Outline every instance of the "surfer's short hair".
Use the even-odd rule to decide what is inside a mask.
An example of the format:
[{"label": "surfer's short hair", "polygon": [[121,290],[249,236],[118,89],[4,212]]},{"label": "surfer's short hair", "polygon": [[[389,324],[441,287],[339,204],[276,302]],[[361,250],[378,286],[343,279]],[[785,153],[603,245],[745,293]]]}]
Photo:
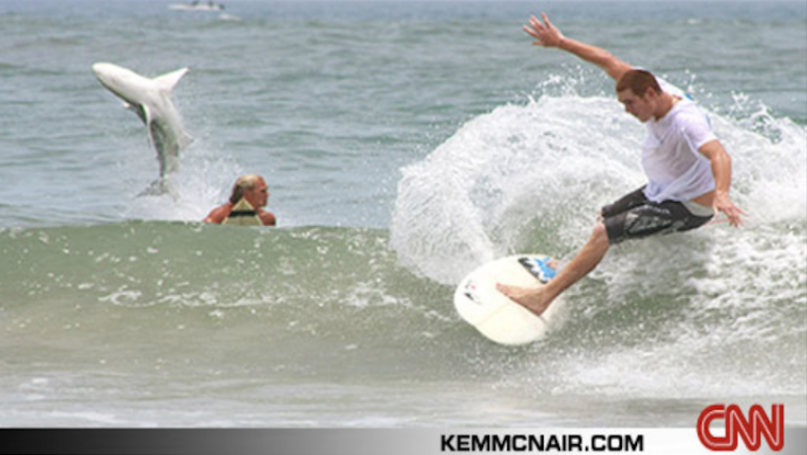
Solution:
[{"label": "surfer's short hair", "polygon": [[635,96],[644,96],[648,88],[652,88],[657,93],[662,93],[663,91],[658,81],[653,74],[646,70],[632,69],[624,73],[617,82],[616,87],[617,93],[630,89]]},{"label": "surfer's short hair", "polygon": [[253,189],[258,183],[261,178],[259,175],[253,174],[246,174],[237,179],[233,187],[230,201],[232,204],[236,204],[243,198],[245,191]]}]

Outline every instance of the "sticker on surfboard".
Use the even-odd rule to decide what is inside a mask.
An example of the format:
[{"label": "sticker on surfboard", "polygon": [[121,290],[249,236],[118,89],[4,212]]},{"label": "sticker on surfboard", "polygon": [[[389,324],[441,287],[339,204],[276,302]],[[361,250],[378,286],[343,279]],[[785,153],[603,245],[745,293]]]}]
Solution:
[{"label": "sticker on surfboard", "polygon": [[561,303],[560,299],[555,300],[544,313],[538,316],[506,297],[495,288],[497,283],[519,286],[542,286],[555,277],[555,270],[548,266],[552,258],[545,255],[526,254],[507,257],[484,264],[472,272],[461,281],[454,294],[455,307],[462,318],[489,339],[500,344],[511,345],[527,344],[538,340],[546,336],[554,314]]}]

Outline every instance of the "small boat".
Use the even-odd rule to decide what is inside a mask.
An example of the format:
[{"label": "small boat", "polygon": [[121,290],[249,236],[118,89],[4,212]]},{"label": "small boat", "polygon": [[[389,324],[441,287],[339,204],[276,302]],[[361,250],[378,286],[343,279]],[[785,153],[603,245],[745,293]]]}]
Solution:
[{"label": "small boat", "polygon": [[223,4],[216,3],[212,1],[205,2],[196,1],[186,4],[175,4],[169,5],[169,9],[179,11],[223,11],[225,8]]}]

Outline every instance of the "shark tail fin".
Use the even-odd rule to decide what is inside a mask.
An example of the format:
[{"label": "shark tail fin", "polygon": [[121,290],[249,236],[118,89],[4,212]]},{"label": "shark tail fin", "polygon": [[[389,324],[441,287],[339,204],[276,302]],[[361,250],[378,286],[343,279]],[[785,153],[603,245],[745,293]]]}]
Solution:
[{"label": "shark tail fin", "polygon": [[167,93],[170,93],[180,80],[189,70],[187,67],[180,69],[157,77],[153,80],[158,84],[159,89]]},{"label": "shark tail fin", "polygon": [[170,195],[174,201],[178,201],[180,198],[179,193],[175,185],[171,181],[166,178],[160,178],[150,183],[152,184],[136,196],[139,197]]}]

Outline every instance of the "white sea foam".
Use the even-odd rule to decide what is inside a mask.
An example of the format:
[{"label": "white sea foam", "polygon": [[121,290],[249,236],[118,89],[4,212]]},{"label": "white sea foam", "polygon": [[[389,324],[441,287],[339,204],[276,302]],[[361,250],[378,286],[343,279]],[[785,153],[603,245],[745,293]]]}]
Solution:
[{"label": "white sea foam", "polygon": [[[227,200],[235,179],[244,171],[227,153],[212,150],[210,146],[202,140],[197,140],[181,157],[181,164],[179,172],[168,176],[169,186],[173,191],[160,195],[150,195],[135,197],[138,192],[134,192],[123,213],[123,218],[151,220],[200,221],[214,208]],[[143,168],[150,167],[148,163],[131,163],[131,165]]]},{"label": "white sea foam", "polygon": [[[593,330],[588,348],[569,350],[563,344],[534,347],[540,359],[533,365],[520,365],[505,384],[529,382],[541,396],[547,393],[642,397],[662,399],[801,393],[800,373],[771,364],[781,360],[803,366],[803,308],[807,301],[807,146],[804,127],[761,111],[738,119],[709,112],[715,131],[734,159],[732,199],[750,214],[740,230],[721,222],[692,232],[621,244],[613,249],[589,279],[567,291],[570,334],[561,329],[552,337],[583,346],[580,330]],[[570,256],[585,243],[599,207],[644,183],[638,155],[645,128],[620,110],[613,98],[581,97],[573,92],[543,97],[522,105],[505,105],[469,121],[422,161],[404,168],[391,230],[392,244],[406,266],[435,281],[451,285],[481,263],[509,253],[535,251]],[[775,361],[767,354],[776,349]]]},{"label": "white sea foam", "polygon": [[[423,160],[404,168],[391,226],[392,244],[406,266],[441,283],[453,284],[477,265],[510,252],[551,248],[550,254],[571,254],[585,242],[599,208],[645,182],[638,155],[645,128],[621,111],[614,99],[599,97],[585,98],[572,94],[558,97],[545,96],[524,105],[506,105],[471,120]],[[723,241],[747,241],[763,236],[779,241],[793,237],[783,248],[798,253],[798,244],[803,244],[807,204],[807,145],[804,128],[788,120],[766,119],[766,131],[749,130],[747,123],[710,113],[715,130],[734,159],[733,199],[750,214],[743,229],[732,232],[728,239],[721,238],[728,229],[724,224],[703,230]]]}]

